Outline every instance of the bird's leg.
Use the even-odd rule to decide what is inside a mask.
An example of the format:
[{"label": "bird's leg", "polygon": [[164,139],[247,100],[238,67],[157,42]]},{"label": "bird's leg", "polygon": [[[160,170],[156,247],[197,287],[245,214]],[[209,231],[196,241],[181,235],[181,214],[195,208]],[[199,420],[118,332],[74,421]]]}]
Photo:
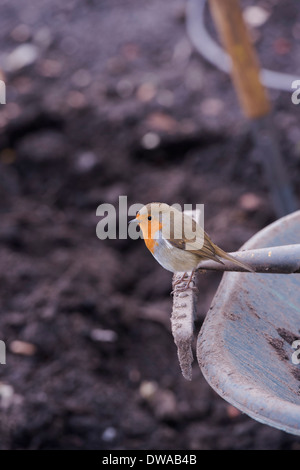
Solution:
[{"label": "bird's leg", "polygon": [[174,283],[173,287],[174,287],[182,282],[183,282],[183,281],[187,274],[187,272],[184,272],[183,276]]},{"label": "bird's leg", "polygon": [[192,271],[186,286],[185,289],[188,289],[190,287],[190,283],[192,282],[193,277],[195,273],[195,269],[193,270]]},{"label": "bird's leg", "polygon": [[[191,283],[196,270],[194,269],[191,273],[191,274],[185,286],[184,287],[180,287],[176,289],[177,292],[183,292],[190,288],[191,289],[197,292],[198,291],[197,287],[194,286],[190,287],[190,283]],[[173,290],[170,295],[174,294],[175,291],[175,286],[179,284],[184,281],[184,279],[187,273],[185,272],[183,276],[173,284]]]},{"label": "bird's leg", "polygon": [[184,279],[187,274],[187,272],[184,272],[183,276],[175,282],[174,282],[172,286],[173,288],[172,293],[171,291],[170,295],[173,295],[175,291],[175,287],[181,283],[181,281],[182,283]]}]

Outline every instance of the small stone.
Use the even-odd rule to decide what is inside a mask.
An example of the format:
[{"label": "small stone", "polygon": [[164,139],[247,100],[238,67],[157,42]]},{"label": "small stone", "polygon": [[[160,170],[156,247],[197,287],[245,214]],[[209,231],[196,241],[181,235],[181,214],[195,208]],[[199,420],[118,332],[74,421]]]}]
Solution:
[{"label": "small stone", "polygon": [[178,126],[178,122],[173,118],[169,115],[161,112],[154,112],[149,115],[146,122],[148,126],[152,129],[165,132],[172,133],[177,130]]},{"label": "small stone", "polygon": [[29,40],[31,35],[31,31],[27,24],[20,24],[14,28],[11,33],[11,35],[12,39],[18,42],[24,42]]},{"label": "small stone", "polygon": [[72,75],[71,80],[74,85],[80,88],[84,88],[91,84],[91,76],[88,70],[83,69],[79,69]]},{"label": "small stone", "polygon": [[117,83],[116,88],[118,95],[122,98],[127,98],[131,96],[133,92],[134,88],[133,82],[127,79],[123,78]]},{"label": "small stone", "polygon": [[148,102],[152,100],[155,96],[157,92],[157,90],[154,84],[150,82],[146,82],[139,86],[139,87],[137,91],[137,97],[139,101],[144,102]]},{"label": "small stone", "polygon": [[25,95],[32,92],[34,84],[31,78],[27,76],[20,76],[15,78],[14,84],[16,91],[20,94]]},{"label": "small stone", "polygon": [[251,212],[257,210],[258,210],[262,203],[261,199],[256,195],[253,193],[245,193],[240,197],[239,204],[241,208],[247,211]]},{"label": "small stone", "polygon": [[47,59],[42,61],[39,65],[39,72],[42,76],[51,78],[53,77],[57,77],[61,74],[62,68],[62,63],[55,60],[54,60]]},{"label": "small stone", "polygon": [[174,393],[170,390],[160,388],[156,382],[148,381],[144,381],[140,386],[140,394],[142,398],[149,406],[153,411],[156,417],[161,420],[168,419],[173,419],[177,417],[178,413],[177,402]]},{"label": "small stone", "polygon": [[78,155],[76,163],[76,167],[77,169],[80,173],[84,173],[88,172],[93,169],[96,165],[98,161],[97,157],[95,153],[90,151],[88,151]]},{"label": "small stone", "polygon": [[145,149],[150,150],[154,149],[158,147],[160,143],[160,138],[158,135],[158,134],[151,132],[147,133],[142,137],[141,145],[145,148]]},{"label": "small stone", "polygon": [[174,103],[174,94],[169,90],[165,89],[160,91],[159,91],[156,98],[158,104],[165,107],[171,107]]},{"label": "small stone", "polygon": [[86,105],[86,101],[85,97],[81,92],[72,90],[68,93],[66,101],[70,107],[79,109],[84,107]]},{"label": "small stone", "polygon": [[37,61],[38,55],[38,48],[32,44],[26,43],[21,45],[16,48],[8,55],[6,59],[5,66],[6,70],[10,72],[15,72],[27,66],[31,65]]},{"label": "small stone", "polygon": [[168,419],[174,419],[178,416],[178,412],[176,398],[173,392],[169,390],[165,389],[159,389],[155,394],[152,402],[152,406],[156,417],[161,420]]},{"label": "small stone", "polygon": [[106,329],[95,329],[90,332],[91,339],[97,342],[113,342],[117,340],[117,335],[115,331]]},{"label": "small stone", "polygon": [[19,355],[27,356],[31,356],[35,354],[36,352],[36,346],[31,343],[26,342],[18,340],[15,340],[10,343],[9,348],[12,353]]},{"label": "small stone", "polygon": [[48,47],[49,47],[53,40],[50,28],[46,27],[48,26],[44,26],[40,28],[39,28],[34,35],[33,39],[35,43],[39,46],[43,47],[44,49]]},{"label": "small stone", "polygon": [[214,98],[206,98],[201,104],[201,112],[205,115],[213,117],[217,116],[223,111],[224,107],[224,103],[220,99]]},{"label": "small stone", "polygon": [[153,397],[158,388],[158,386],[156,382],[148,381],[143,381],[140,386],[139,391],[142,398],[147,401]]},{"label": "small stone", "polygon": [[0,407],[4,409],[6,409],[10,407],[14,402],[14,390],[12,386],[0,382]]},{"label": "small stone", "polygon": [[256,6],[252,5],[254,6],[249,6],[244,9],[243,14],[245,20],[249,26],[254,27],[258,27],[263,25],[268,19],[270,15],[270,13],[266,10],[259,6]]},{"label": "small stone", "polygon": [[107,427],[102,434],[101,439],[106,442],[111,442],[116,438],[117,434],[117,430],[113,427]]}]

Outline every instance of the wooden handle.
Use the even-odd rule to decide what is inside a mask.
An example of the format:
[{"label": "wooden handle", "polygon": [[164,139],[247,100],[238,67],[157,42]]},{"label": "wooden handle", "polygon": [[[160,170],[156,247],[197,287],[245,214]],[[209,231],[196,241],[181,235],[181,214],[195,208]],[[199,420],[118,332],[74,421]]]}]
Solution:
[{"label": "wooden handle", "polygon": [[267,114],[270,110],[270,104],[267,92],[260,80],[260,70],[259,63],[250,36],[243,18],[242,12],[240,7],[239,0],[209,0],[211,11],[215,24],[225,48],[232,60],[232,75],[235,87],[243,110],[246,116],[250,118],[258,118]]}]

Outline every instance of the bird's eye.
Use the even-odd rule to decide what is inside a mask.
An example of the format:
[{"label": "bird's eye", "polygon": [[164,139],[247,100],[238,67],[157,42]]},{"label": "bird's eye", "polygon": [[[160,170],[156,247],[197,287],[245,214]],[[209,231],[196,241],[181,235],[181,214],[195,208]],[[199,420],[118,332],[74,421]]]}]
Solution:
[{"label": "bird's eye", "polygon": [[148,216],[148,221],[151,221],[152,219],[152,217],[150,216]]}]

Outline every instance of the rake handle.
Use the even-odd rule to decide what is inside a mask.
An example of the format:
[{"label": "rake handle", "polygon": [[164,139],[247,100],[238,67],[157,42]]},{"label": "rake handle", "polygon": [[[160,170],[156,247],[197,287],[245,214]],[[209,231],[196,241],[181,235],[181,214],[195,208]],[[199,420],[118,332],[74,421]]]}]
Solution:
[{"label": "rake handle", "polygon": [[270,101],[266,90],[260,80],[260,69],[259,62],[243,17],[240,5],[239,0],[209,0],[211,12],[217,29],[225,48],[230,56],[232,63],[232,68],[231,72],[236,91],[242,108],[246,116],[253,119],[264,116],[270,112]]}]

